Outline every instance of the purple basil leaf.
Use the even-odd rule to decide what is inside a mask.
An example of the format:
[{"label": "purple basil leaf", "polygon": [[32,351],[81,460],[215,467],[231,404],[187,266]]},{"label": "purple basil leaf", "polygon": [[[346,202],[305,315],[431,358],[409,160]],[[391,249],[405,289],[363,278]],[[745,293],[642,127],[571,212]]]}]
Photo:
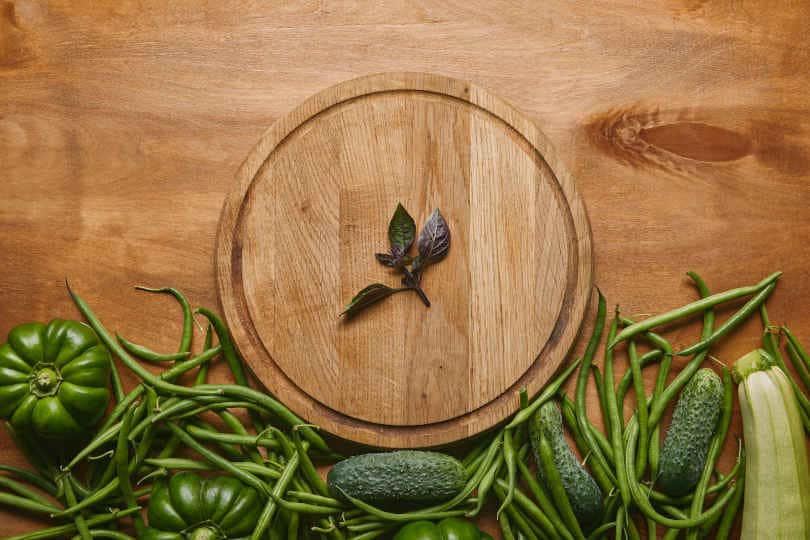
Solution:
[{"label": "purple basil leaf", "polygon": [[437,208],[430,216],[424,225],[417,242],[417,247],[419,252],[419,256],[422,260],[419,265],[420,269],[427,263],[437,262],[443,258],[449,250],[450,244],[450,233],[448,225]]},{"label": "purple basil leaf", "polygon": [[401,258],[411,247],[414,241],[416,230],[415,223],[413,219],[400,202],[399,202],[389,224],[388,234],[392,255],[396,258]]},{"label": "purple basil leaf", "polygon": [[392,288],[382,284],[376,283],[366,287],[356,294],[340,315],[350,318],[369,306],[401,290]]}]

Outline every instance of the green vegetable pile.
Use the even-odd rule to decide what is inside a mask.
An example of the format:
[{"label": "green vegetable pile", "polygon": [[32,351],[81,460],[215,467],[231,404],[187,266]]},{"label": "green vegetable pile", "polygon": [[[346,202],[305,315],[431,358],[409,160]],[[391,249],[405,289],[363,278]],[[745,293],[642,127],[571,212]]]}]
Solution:
[{"label": "green vegetable pile", "polygon": [[[752,517],[743,522],[744,538],[765,538],[763,530],[779,530],[785,539],[810,536],[810,493],[763,496],[774,477],[783,488],[807,491],[810,483],[802,426],[810,433],[810,402],[798,382],[810,391],[810,359],[791,331],[771,325],[764,304],[778,281],[779,272],[754,285],[711,294],[701,277],[689,272],[702,298],[675,310],[636,322],[616,312],[608,326],[606,301],[600,292],[593,332],[582,357],[572,362],[531,401],[521,392],[521,409],[501,428],[481,437],[460,459],[439,452],[407,451],[357,455],[338,462],[323,481],[314,464],[340,461],[317,431],[270,396],[251,387],[226,325],[210,309],[195,310],[209,322],[202,351],[191,353],[195,313],[178,289],[145,289],[174,296],[183,310],[183,332],[177,353],[161,354],[109,332],[83,300],[69,288],[70,295],[88,323],[60,320],[16,326],[0,349],[0,414],[34,471],[0,465],[0,504],[42,516],[50,522],[44,529],[12,538],[29,540],[49,538],[182,540],[316,538],[367,540],[392,536],[397,540],[485,540],[490,537],[464,518],[476,517],[491,498],[498,502],[498,522],[504,539],[540,539],[646,538],[728,538],[744,499]],[[728,435],[734,399],[731,370],[709,356],[710,347],[757,312],[764,322],[763,350],[741,358],[733,372],[739,386],[749,461],[740,443],[736,465],[723,473],[716,468]],[[694,315],[703,315],[703,332],[696,344],[677,352],[655,329]],[[210,363],[222,358],[235,384],[208,384]],[[748,300],[722,324],[716,325],[714,307],[743,297]],[[141,379],[127,394],[112,357]],[[604,432],[588,416],[587,388],[595,388],[593,407],[601,413]],[[799,382],[793,380],[781,354],[782,335]],[[605,353],[600,368],[594,358],[607,328]],[[779,442],[772,436],[781,420],[790,437]],[[644,370],[655,370],[653,390],[644,388]],[[630,369],[617,375],[618,354],[626,355]],[[766,466],[770,451],[780,452],[780,465]],[[680,356],[691,356],[675,374],[672,363]],[[145,368],[140,361],[164,366],[158,375]],[[194,377],[191,385],[177,384],[182,375]],[[665,427],[661,419],[673,408],[672,422]],[[567,381],[573,389],[573,400],[563,390]]]}]

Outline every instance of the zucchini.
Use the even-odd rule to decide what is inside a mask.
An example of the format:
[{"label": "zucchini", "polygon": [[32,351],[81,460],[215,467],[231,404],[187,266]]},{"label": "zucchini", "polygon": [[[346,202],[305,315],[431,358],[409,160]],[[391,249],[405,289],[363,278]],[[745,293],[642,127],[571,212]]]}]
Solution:
[{"label": "zucchini", "polygon": [[373,453],[354,456],[337,463],[328,473],[327,482],[330,494],[334,497],[345,500],[347,495],[373,505],[387,506],[402,504],[428,504],[441,502],[456,496],[463,488],[466,480],[463,466],[460,461],[448,455],[435,452],[405,450],[385,453]]},{"label": "zucchini", "polygon": [[704,368],[696,372],[684,388],[677,402],[670,425],[663,443],[659,461],[659,476],[657,482],[663,492],[673,497],[678,497],[689,493],[697,484],[703,472],[712,438],[715,433],[720,416],[723,398],[723,385],[719,376],[712,369]]},{"label": "zucchini", "polygon": [[534,414],[529,424],[530,439],[538,469],[538,477],[548,486],[548,481],[543,472],[540,441],[542,436],[547,440],[553,453],[553,465],[559,474],[562,485],[577,521],[585,533],[600,524],[604,509],[602,492],[594,479],[579,461],[569,446],[564,433],[561,412],[556,402],[548,401]]},{"label": "zucchini", "polygon": [[810,539],[810,476],[805,438],[797,401],[789,378],[775,363],[774,359],[764,350],[755,350],[740,358],[734,365],[733,374],[738,387],[747,457],[746,462],[744,503],[741,540],[774,539]]}]

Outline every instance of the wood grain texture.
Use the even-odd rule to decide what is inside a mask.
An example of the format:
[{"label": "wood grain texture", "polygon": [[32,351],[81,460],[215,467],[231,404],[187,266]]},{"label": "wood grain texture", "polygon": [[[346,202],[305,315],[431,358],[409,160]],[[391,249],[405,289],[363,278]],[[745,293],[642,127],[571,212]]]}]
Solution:
[{"label": "wood grain texture", "polygon": [[[317,93],[271,127],[246,159],[225,202],[219,232],[217,262],[220,297],[238,347],[260,381],[298,414],[341,438],[380,447],[425,447],[453,442],[489,429],[516,409],[518,390],[537,391],[562,363],[579,329],[591,284],[591,251],[589,223],[574,183],[543,134],[518,111],[482,89],[465,82],[429,74],[388,73],[354,79]],[[442,211],[453,237],[447,258],[426,270],[424,286],[433,303],[427,310],[414,294],[398,294],[348,320],[337,316],[355,293],[373,281],[399,287],[399,278],[373,260],[373,252],[387,251],[387,227],[391,212],[401,201],[421,225],[434,208]]]},{"label": "wood grain texture", "polygon": [[[810,338],[810,253],[805,246],[810,235],[810,47],[806,38],[810,6],[806,2],[750,0],[596,0],[587,2],[490,0],[302,0],[293,2],[121,0],[117,2],[1,0],[0,9],[0,337],[19,322],[77,315],[61,283],[66,275],[111,328],[163,351],[173,350],[178,334],[177,311],[168,298],[145,296],[130,289],[136,283],[179,286],[198,305],[216,306],[217,296],[212,256],[219,212],[240,163],[268,126],[308,97],[342,80],[385,71],[433,72],[469,81],[510,101],[542,128],[575,178],[592,221],[596,284],[628,314],[641,315],[680,305],[695,295],[682,273],[697,269],[716,290],[754,281],[777,267],[786,272],[769,304],[773,321],[788,323],[806,343]],[[758,344],[760,327],[754,320],[714,349],[717,357],[728,363]],[[3,511],[0,537],[32,529],[36,521]],[[4,430],[0,430],[0,462],[23,464]],[[674,344],[686,345],[699,334],[695,325],[683,325],[668,332]],[[726,468],[733,459],[733,449],[723,456]],[[494,513],[484,521],[495,532]],[[732,432],[742,433],[735,416]]]}]

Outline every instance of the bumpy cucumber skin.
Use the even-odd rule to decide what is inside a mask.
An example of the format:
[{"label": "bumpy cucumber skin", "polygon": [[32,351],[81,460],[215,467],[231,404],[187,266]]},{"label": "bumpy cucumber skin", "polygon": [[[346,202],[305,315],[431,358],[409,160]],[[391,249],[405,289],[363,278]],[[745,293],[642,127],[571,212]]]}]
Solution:
[{"label": "bumpy cucumber skin", "polygon": [[[558,405],[552,401],[548,401],[536,412],[529,423],[530,438],[536,461],[540,460],[539,442],[541,434],[549,441],[554,454],[554,465],[559,473],[574,514],[583,531],[590,531],[602,520],[604,508],[602,492],[593,478],[581,464],[565,439],[562,416]],[[540,479],[545,483],[542,467],[538,467]]]},{"label": "bumpy cucumber skin", "polygon": [[382,505],[442,502],[455,496],[463,489],[465,482],[464,468],[461,462],[451,456],[435,452],[409,451],[364,454],[351,457],[336,464],[327,474],[327,483],[332,496],[345,500],[342,491],[346,494],[373,505]]},{"label": "bumpy cucumber skin", "polygon": [[660,475],[657,482],[663,492],[674,497],[685,495],[698,483],[704,467],[711,441],[715,433],[720,415],[723,398],[723,385],[719,376],[712,370],[705,368],[698,371],[683,389],[675,408],[670,426],[665,437],[660,455],[659,467]]}]

